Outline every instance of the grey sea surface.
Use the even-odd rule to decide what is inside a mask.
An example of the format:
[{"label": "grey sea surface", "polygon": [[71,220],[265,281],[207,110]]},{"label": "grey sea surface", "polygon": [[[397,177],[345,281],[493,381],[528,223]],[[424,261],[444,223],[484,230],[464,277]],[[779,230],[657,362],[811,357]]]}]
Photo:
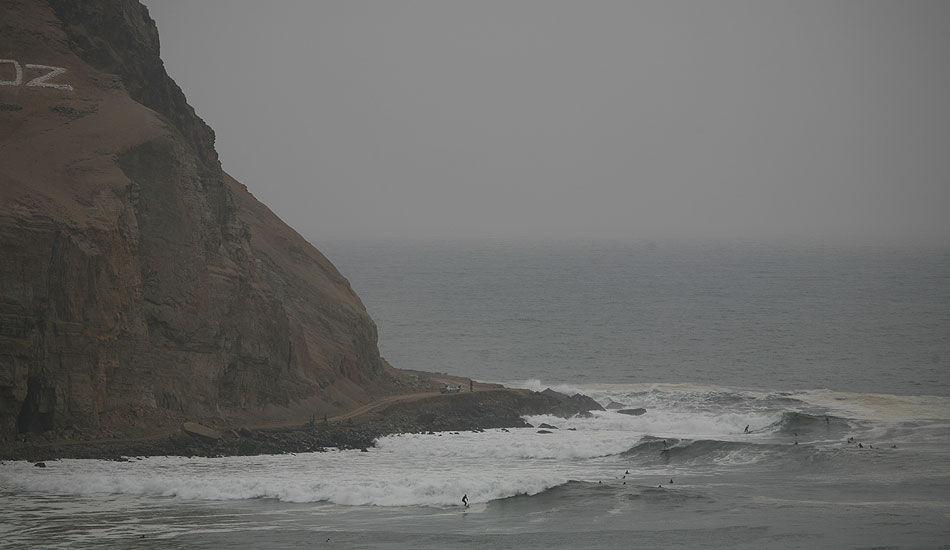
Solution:
[{"label": "grey sea surface", "polygon": [[396,366],[457,374],[524,387],[586,393],[602,403],[647,410],[638,417],[607,410],[585,418],[530,417],[559,427],[546,435],[533,428],[387,437],[367,453],[344,451],[275,456],[208,458],[153,457],[123,462],[60,460],[41,468],[22,462],[0,463],[0,548],[392,548],[947,548],[950,534],[950,250],[591,243],[317,243],[349,279],[378,324],[382,354]]},{"label": "grey sea surface", "polygon": [[610,383],[679,382],[776,389],[830,389],[855,392],[950,395],[950,250],[778,245],[748,243],[731,245],[592,242],[584,243],[453,242],[420,244],[380,243],[325,243],[320,247],[346,275],[379,326],[381,353],[396,366],[431,371],[447,371],[488,380],[542,379],[547,382],[591,382]]}]

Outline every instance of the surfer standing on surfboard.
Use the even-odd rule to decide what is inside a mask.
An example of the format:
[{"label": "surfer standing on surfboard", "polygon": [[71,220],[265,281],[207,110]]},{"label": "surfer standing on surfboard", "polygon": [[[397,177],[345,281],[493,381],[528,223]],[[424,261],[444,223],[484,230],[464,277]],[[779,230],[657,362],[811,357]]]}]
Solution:
[{"label": "surfer standing on surfboard", "polygon": [[462,498],[462,502],[465,507],[469,507],[468,502],[467,494],[464,494]]}]

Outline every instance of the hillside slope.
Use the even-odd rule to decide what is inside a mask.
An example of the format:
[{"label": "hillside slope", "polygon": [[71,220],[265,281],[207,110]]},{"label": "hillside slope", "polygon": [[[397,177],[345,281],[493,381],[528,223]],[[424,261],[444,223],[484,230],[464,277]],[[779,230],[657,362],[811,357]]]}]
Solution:
[{"label": "hillside slope", "polygon": [[53,1],[3,0],[0,14],[0,441],[35,431],[80,439],[111,434],[126,436],[159,430],[187,419],[220,424],[303,421],[310,415],[337,414],[384,395],[408,390],[413,379],[388,366],[378,355],[375,326],[349,284],[327,259],[222,170],[213,146],[214,134],[194,112],[161,63],[157,30],[145,7],[131,0]]}]

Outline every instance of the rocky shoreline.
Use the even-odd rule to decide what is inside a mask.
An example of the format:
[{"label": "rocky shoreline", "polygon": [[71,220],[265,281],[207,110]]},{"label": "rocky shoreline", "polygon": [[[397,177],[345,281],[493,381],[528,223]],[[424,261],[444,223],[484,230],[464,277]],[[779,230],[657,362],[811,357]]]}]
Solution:
[{"label": "rocky shoreline", "polygon": [[378,438],[393,434],[450,431],[476,431],[494,428],[530,427],[523,419],[524,415],[549,414],[565,418],[603,408],[593,400],[580,394],[569,396],[548,390],[542,392],[508,389],[444,395],[435,394],[404,402],[397,402],[369,413],[339,421],[316,421],[312,424],[265,429],[233,428],[218,430],[185,425],[175,432],[152,438],[103,441],[36,441],[15,442],[0,451],[0,460],[20,460],[37,462],[66,458],[118,460],[124,461],[149,456],[196,456],[209,457],[316,452],[331,449],[353,449],[370,450]]}]

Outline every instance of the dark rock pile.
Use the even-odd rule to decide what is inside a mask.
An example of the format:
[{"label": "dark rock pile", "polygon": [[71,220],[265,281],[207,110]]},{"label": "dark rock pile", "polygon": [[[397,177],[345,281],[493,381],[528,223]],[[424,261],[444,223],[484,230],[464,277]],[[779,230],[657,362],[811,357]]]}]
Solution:
[{"label": "dark rock pile", "polygon": [[232,456],[323,451],[330,449],[370,449],[378,438],[391,434],[475,431],[496,428],[531,427],[523,419],[524,415],[539,414],[553,414],[566,417],[602,409],[599,404],[585,396],[576,395],[571,397],[551,391],[535,392],[524,390],[500,389],[488,391],[445,395],[437,394],[413,401],[398,403],[369,415],[339,422],[322,422],[289,428],[216,430],[189,422],[167,437],[143,440],[122,440],[86,442],[28,442],[10,447],[0,452],[0,459],[39,461],[60,458],[90,458],[127,460],[131,457],[166,455],[185,456]]}]

